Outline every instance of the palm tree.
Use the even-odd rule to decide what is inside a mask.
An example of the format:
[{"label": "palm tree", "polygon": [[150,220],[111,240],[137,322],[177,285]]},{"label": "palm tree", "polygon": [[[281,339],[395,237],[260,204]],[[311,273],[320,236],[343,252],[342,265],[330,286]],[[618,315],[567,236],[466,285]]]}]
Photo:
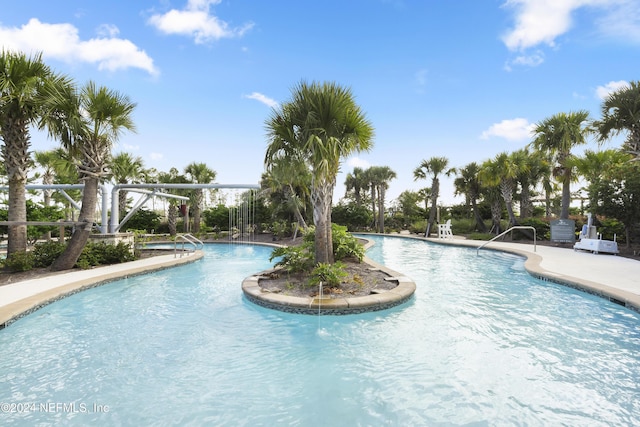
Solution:
[{"label": "palm tree", "polygon": [[[111,160],[111,165],[112,179],[118,184],[142,183],[146,175],[142,158],[138,156],[134,157],[130,153],[122,152],[114,156]],[[121,189],[118,194],[118,199],[120,219],[126,214],[127,190]]]},{"label": "palm tree", "polygon": [[475,222],[475,229],[482,233],[486,232],[487,228],[483,221],[478,208],[477,202],[481,194],[481,185],[478,177],[480,170],[480,166],[475,162],[471,162],[461,169],[458,170],[459,176],[454,181],[454,183],[456,194],[464,194],[466,199],[471,206]]},{"label": "palm tree", "polygon": [[573,147],[586,143],[586,134],[588,130],[584,126],[589,116],[588,111],[582,110],[577,112],[563,113],[558,113],[538,123],[534,130],[535,138],[532,144],[535,148],[550,155],[556,165],[553,169],[553,175],[561,180],[562,186],[561,219],[568,219],[571,199],[570,188],[572,177],[572,168],[570,167],[571,151]]},{"label": "palm tree", "polygon": [[620,89],[612,93],[606,97],[602,105],[602,119],[593,123],[594,129],[598,132],[600,142],[605,141],[610,137],[625,132],[629,133],[624,143],[624,149],[634,156],[638,160],[640,157],[640,82],[636,81],[631,81],[628,86]]},{"label": "palm tree", "polygon": [[369,150],[372,146],[373,128],[355,101],[350,89],[344,88],[334,83],[310,83],[302,82],[294,88],[292,100],[273,110],[266,124],[270,141],[266,151],[265,164],[268,165],[279,158],[295,155],[304,158],[310,167],[312,177],[311,192],[315,230],[315,263],[334,263],[331,229],[331,215],[332,199],[341,160],[356,152]]},{"label": "palm tree", "polygon": [[[177,232],[178,204],[180,200],[173,198],[168,199],[169,204],[167,210],[167,219],[170,236],[176,236]],[[178,169],[172,168],[167,172],[161,172],[157,174],[157,182],[170,184],[181,183],[187,183],[188,181],[186,177],[180,174]],[[170,194],[184,195],[185,190],[175,189],[168,189],[164,191]]]},{"label": "palm tree", "polygon": [[[303,160],[290,157],[275,160],[268,165],[266,173],[263,174],[262,183],[271,193],[281,191],[287,208],[294,214],[299,228],[303,230],[307,228],[307,223],[302,213],[306,207],[306,201],[309,195],[309,189],[311,182],[311,175]],[[294,240],[297,235],[297,228],[294,234]]]},{"label": "palm tree", "polygon": [[373,166],[368,169],[369,173],[369,177],[371,181],[371,185],[375,187],[377,195],[378,228],[377,231],[384,234],[385,194],[389,181],[396,178],[397,174],[390,168],[386,166]]},{"label": "palm tree", "polygon": [[631,155],[618,150],[609,149],[600,151],[586,150],[582,156],[573,158],[572,163],[576,170],[578,175],[583,177],[588,183],[587,191],[589,198],[589,211],[594,215],[599,213],[598,210],[599,201],[597,188],[600,188],[600,184],[606,175],[607,171],[614,170],[621,164],[631,159]]},{"label": "palm tree", "polygon": [[82,204],[78,220],[84,225],[75,227],[73,234],[64,251],[51,267],[53,271],[67,270],[73,267],[87,242],[95,220],[95,214],[99,184],[108,178],[107,166],[110,159],[112,147],[124,130],[135,131],[132,115],[135,105],[126,96],[105,87],[97,87],[94,82],[89,82],[79,92],[72,90],[61,94],[56,103],[53,115],[55,125],[50,128],[50,133],[59,138],[64,148],[70,152],[77,161],[80,180],[84,181]]},{"label": "palm tree", "polygon": [[[216,172],[208,167],[205,163],[192,162],[184,168],[184,174],[191,183],[208,184],[215,180],[216,176]],[[193,230],[196,233],[200,233],[201,211],[203,207],[204,193],[203,189],[196,189],[191,193],[192,197],[194,225]]]},{"label": "palm tree", "polygon": [[432,175],[431,196],[431,207],[427,227],[425,233],[425,237],[429,236],[436,219],[437,205],[437,200],[439,196],[440,181],[439,177],[443,172],[447,177],[455,173],[455,168],[448,168],[448,164],[449,160],[445,157],[432,157],[428,160],[423,160],[420,164],[414,171],[414,180],[425,179]]},{"label": "palm tree", "polygon": [[371,206],[372,221],[371,226],[374,229],[378,230],[378,225],[379,217],[376,213],[377,189],[375,181],[376,181],[376,178],[373,174],[373,169],[370,167],[363,172],[362,177],[364,184],[364,189],[368,189],[370,194],[369,195]]},{"label": "palm tree", "polygon": [[[56,90],[64,90],[63,87],[72,84],[66,77],[56,74],[42,62],[41,53],[29,58],[23,53],[3,51],[0,55],[0,136],[2,140],[1,152],[8,180],[9,192],[8,221],[23,222],[27,220],[25,190],[28,172],[32,165],[29,149],[31,144],[29,128],[33,125],[44,126],[48,123],[42,119],[48,96],[47,86]],[[27,225],[9,225],[8,230],[7,256],[26,251],[27,245]]]},{"label": "palm tree", "polygon": [[363,169],[359,167],[354,167],[353,172],[347,174],[345,181],[346,193],[353,191],[354,199],[357,206],[362,206],[362,191],[368,187],[369,183],[367,180]]},{"label": "palm tree", "polygon": [[483,163],[480,173],[480,179],[483,184],[489,186],[498,186],[509,216],[509,227],[517,225],[517,221],[513,209],[513,196],[516,186],[516,179],[522,172],[522,168],[527,165],[517,164],[517,158],[505,152],[501,152],[494,159],[488,160]]},{"label": "palm tree", "polygon": [[[34,160],[36,165],[43,170],[41,177],[42,183],[44,185],[53,185],[55,182],[59,172],[64,173],[69,166],[69,162],[64,157],[64,152],[60,149],[44,151],[38,151],[34,152]],[[53,190],[51,189],[43,189],[43,206],[47,207],[51,205]],[[47,241],[51,240],[51,232],[50,230],[46,232],[45,238]]]}]

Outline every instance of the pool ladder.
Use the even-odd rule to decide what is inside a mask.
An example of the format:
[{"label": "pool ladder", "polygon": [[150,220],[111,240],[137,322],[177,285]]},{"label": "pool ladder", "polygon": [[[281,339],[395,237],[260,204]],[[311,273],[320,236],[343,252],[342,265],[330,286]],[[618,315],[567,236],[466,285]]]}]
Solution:
[{"label": "pool ladder", "polygon": [[488,245],[488,244],[501,237],[515,229],[529,229],[533,230],[534,240],[533,238],[534,248],[534,252],[536,252],[536,230],[534,227],[530,226],[514,226],[498,235],[497,235],[477,248],[477,256],[479,252],[479,250]]},{"label": "pool ladder", "polygon": [[[181,241],[181,247],[180,258],[186,253],[188,255],[204,247],[204,243],[200,240],[191,234],[187,233],[188,234],[180,234],[176,235],[176,239],[174,242],[174,258],[177,257],[178,248],[179,240]],[[185,251],[185,243],[189,245]],[[188,249],[193,245],[193,250]]]}]

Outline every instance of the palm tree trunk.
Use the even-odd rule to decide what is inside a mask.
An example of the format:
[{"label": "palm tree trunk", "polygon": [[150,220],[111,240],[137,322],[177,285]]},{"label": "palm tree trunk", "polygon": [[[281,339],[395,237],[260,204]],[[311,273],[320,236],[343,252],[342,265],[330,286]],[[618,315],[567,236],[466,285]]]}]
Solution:
[{"label": "palm tree trunk", "polygon": [[485,233],[487,230],[487,228],[483,221],[478,208],[476,199],[472,196],[471,201],[472,209],[475,220],[476,225],[475,226],[476,230],[481,233]]},{"label": "palm tree trunk", "polygon": [[316,186],[312,191],[311,197],[313,205],[315,232],[315,264],[323,263],[332,264],[334,263],[331,229],[330,212],[332,192],[329,183],[323,183]]},{"label": "palm tree trunk", "polygon": [[86,244],[89,238],[95,218],[95,214],[97,201],[98,185],[99,183],[97,178],[86,178],[83,193],[82,204],[78,219],[79,222],[84,223],[76,226],[71,238],[64,251],[54,262],[51,267],[51,271],[58,271],[67,270],[73,268]]},{"label": "palm tree trunk", "polygon": [[384,234],[385,230],[384,219],[384,208],[385,190],[384,185],[381,185],[378,190],[378,213],[379,221],[378,219],[379,229],[380,234]]},{"label": "palm tree trunk", "polygon": [[437,210],[437,199],[439,195],[439,182],[437,178],[434,178],[432,186],[431,205],[426,232],[425,233],[425,237],[429,237],[433,228],[435,222]]},{"label": "palm tree trunk", "polygon": [[[8,221],[16,221],[23,222],[27,220],[25,191],[26,179],[17,177],[9,181],[9,198]],[[17,252],[25,252],[27,248],[27,229],[26,225],[10,225],[8,228],[8,235],[7,258]]]},{"label": "palm tree trunk", "polygon": [[571,177],[568,173],[563,176],[562,193],[562,203],[560,219],[569,219],[569,206],[571,201],[570,188],[570,183]]},{"label": "palm tree trunk", "polygon": [[175,204],[171,203],[170,203],[168,207],[167,219],[168,223],[169,232],[171,236],[176,236],[177,232],[177,220],[178,210]]}]

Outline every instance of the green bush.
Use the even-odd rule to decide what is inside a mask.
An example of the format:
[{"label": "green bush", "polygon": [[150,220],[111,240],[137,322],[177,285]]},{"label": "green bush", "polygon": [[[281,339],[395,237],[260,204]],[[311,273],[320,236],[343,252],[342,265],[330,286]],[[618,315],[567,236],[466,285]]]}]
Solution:
[{"label": "green bush", "polygon": [[34,268],[34,258],[32,253],[23,251],[14,253],[4,261],[4,267],[13,272],[22,272],[30,270]]},{"label": "green bush", "polygon": [[364,248],[354,236],[348,232],[346,226],[341,226],[336,224],[332,224],[332,237],[334,257],[336,261],[342,260],[348,258],[354,258],[361,262],[365,254]]},{"label": "green bush", "polygon": [[66,246],[65,244],[57,241],[53,241],[43,242],[35,244],[32,252],[34,257],[34,267],[47,267],[51,265],[60,255],[64,250]]},{"label": "green bush", "polygon": [[292,273],[308,271],[313,267],[314,260],[313,247],[307,244],[303,244],[296,246],[278,247],[273,250],[270,257],[270,261],[280,257],[280,260],[276,262],[275,267],[281,267],[288,273]]},{"label": "green bush", "polygon": [[309,282],[310,286],[316,286],[320,284],[336,287],[342,283],[342,280],[348,276],[348,274],[345,270],[345,265],[341,262],[337,262],[333,264],[319,263],[313,270]]},{"label": "green bush", "polygon": [[124,225],[127,230],[143,230],[147,233],[151,233],[156,231],[160,224],[160,215],[152,211],[141,208],[135,212],[132,216]]}]

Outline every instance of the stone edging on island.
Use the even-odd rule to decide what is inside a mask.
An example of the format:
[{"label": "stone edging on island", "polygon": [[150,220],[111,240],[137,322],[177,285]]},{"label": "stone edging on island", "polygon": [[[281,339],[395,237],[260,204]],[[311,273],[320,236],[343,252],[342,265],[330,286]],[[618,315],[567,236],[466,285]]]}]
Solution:
[{"label": "stone edging on island", "polygon": [[[298,297],[268,292],[264,292],[259,284],[259,280],[274,270],[274,269],[264,271],[243,280],[242,290],[246,298],[257,305],[267,308],[295,314],[328,315],[338,315],[359,314],[367,312],[383,310],[397,306],[409,300],[415,294],[416,284],[410,278],[384,266],[380,265],[365,257],[363,262],[383,272],[389,276],[386,280],[397,282],[397,286],[385,292],[361,296],[329,298],[307,297]],[[364,247],[367,248],[374,243],[368,240]]]}]

